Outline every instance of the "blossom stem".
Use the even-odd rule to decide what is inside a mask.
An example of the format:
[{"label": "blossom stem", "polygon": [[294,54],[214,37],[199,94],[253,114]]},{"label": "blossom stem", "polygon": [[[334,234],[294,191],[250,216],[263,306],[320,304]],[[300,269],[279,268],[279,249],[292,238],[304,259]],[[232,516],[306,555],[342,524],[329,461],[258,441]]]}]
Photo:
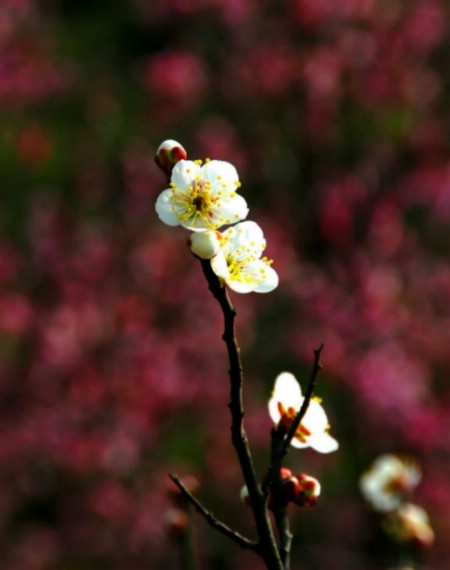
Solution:
[{"label": "blossom stem", "polygon": [[[281,433],[282,437],[280,444],[276,446],[276,450],[274,450],[274,441],[272,447],[271,461],[265,478],[262,487],[263,494],[267,496],[276,476],[280,469],[282,461],[288,450],[290,444],[307,410],[314,393],[315,388],[318,375],[322,367],[320,363],[320,356],[323,349],[323,343],[318,348],[314,350],[314,361],[308,384],[305,393],[303,402],[287,432]],[[277,438],[280,434],[274,430],[273,435],[273,439]]]},{"label": "blossom stem", "polygon": [[229,370],[230,382],[230,399],[229,406],[232,418],[231,430],[233,442],[248,491],[258,535],[258,552],[269,570],[284,570],[270,520],[267,503],[267,497],[262,492],[256,476],[251,452],[244,426],[243,383],[244,376],[242,363],[240,357],[240,352],[235,333],[235,323],[236,311],[229,298],[227,291],[213,271],[208,260],[200,260],[204,274],[207,280],[211,292],[221,307],[224,317],[224,328],[223,339],[227,348],[230,366]]}]

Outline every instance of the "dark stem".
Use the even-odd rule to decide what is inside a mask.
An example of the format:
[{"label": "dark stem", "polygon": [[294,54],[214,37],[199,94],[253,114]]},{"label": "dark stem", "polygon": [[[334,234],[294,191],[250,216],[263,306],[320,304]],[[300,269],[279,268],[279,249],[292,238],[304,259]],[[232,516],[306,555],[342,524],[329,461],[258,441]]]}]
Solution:
[{"label": "dark stem", "polygon": [[274,509],[274,514],[276,523],[280,538],[280,554],[284,570],[290,570],[290,555],[293,536],[290,530],[289,518],[287,511],[287,504]]},{"label": "dark stem", "polygon": [[[271,493],[271,508],[274,515],[279,537],[279,547],[280,555],[284,570],[290,570],[290,553],[293,536],[290,530],[290,526],[287,511],[287,502],[282,493],[282,487],[280,469],[275,472],[270,489]],[[271,434],[271,463],[275,462],[278,456],[280,449],[283,444],[285,433],[282,433],[274,428]]]},{"label": "dark stem", "polygon": [[169,476],[177,486],[185,497],[188,499],[195,508],[206,520],[210,525],[212,527],[228,537],[240,546],[258,552],[258,544],[255,542],[248,539],[242,535],[236,532],[220,521],[209,511],[201,503],[185,486],[178,477],[177,475],[169,473]]},{"label": "dark stem", "polygon": [[243,396],[243,369],[240,357],[240,352],[235,333],[235,323],[236,311],[229,298],[227,291],[212,270],[209,260],[200,260],[206,278],[211,292],[221,307],[224,317],[224,328],[223,339],[227,348],[230,366],[229,370],[230,384],[230,399],[229,406],[232,418],[231,431],[233,444],[235,448],[243,475],[248,491],[259,540],[259,552],[269,570],[282,570],[283,568],[269,516],[267,505],[267,497],[262,493],[256,477],[251,451],[243,422],[244,415]]},{"label": "dark stem", "polygon": [[262,486],[263,495],[267,495],[274,481],[276,474],[279,473],[282,461],[288,450],[290,444],[307,410],[314,393],[315,388],[318,375],[322,367],[320,363],[320,356],[323,349],[323,344],[314,350],[314,361],[312,369],[302,405],[287,432],[282,434],[282,440],[275,450],[272,446],[272,455],[270,464]]}]

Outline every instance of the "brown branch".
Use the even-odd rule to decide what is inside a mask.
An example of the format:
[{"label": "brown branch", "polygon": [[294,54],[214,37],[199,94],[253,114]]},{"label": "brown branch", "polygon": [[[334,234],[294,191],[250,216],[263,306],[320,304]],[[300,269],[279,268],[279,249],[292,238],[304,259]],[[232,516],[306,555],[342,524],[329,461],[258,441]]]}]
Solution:
[{"label": "brown branch", "polygon": [[240,352],[235,333],[235,323],[236,311],[229,298],[227,291],[212,270],[209,260],[200,260],[204,274],[206,278],[211,292],[221,307],[224,317],[224,328],[223,339],[227,348],[230,366],[229,370],[230,384],[230,399],[229,406],[232,418],[231,431],[232,439],[248,491],[254,518],[258,533],[260,554],[269,570],[282,570],[283,568],[269,516],[267,505],[267,496],[263,495],[255,473],[251,451],[243,422],[244,417],[243,394],[243,369],[240,357]]},{"label": "brown branch", "polygon": [[302,405],[287,432],[284,433],[273,429],[272,438],[280,440],[276,446],[273,441],[272,448],[272,455],[270,464],[262,486],[263,495],[268,495],[270,489],[275,479],[276,474],[279,473],[282,461],[288,450],[290,444],[307,410],[314,393],[315,388],[318,375],[322,367],[320,363],[320,356],[323,349],[323,344],[314,350],[314,362]]},{"label": "brown branch", "polygon": [[217,530],[235,542],[240,546],[258,552],[258,543],[250,540],[232,529],[220,521],[209,511],[201,503],[186,487],[178,477],[178,476],[169,472],[169,476],[177,486],[185,497],[190,501],[195,508],[213,528]]}]

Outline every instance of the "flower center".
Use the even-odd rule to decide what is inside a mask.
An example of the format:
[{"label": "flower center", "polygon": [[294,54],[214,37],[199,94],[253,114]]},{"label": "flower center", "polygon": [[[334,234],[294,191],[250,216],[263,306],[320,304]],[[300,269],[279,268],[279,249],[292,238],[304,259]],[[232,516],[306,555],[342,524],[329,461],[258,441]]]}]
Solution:
[{"label": "flower center", "polygon": [[[292,407],[285,408],[281,402],[278,402],[278,410],[281,417],[279,425],[283,425],[287,432],[289,430],[298,412]],[[300,422],[295,434],[294,437],[302,443],[307,443],[309,437],[312,435],[310,430]]]},{"label": "flower center", "polygon": [[194,205],[198,212],[202,212],[204,208],[205,204],[205,200],[203,195],[197,195],[193,200],[193,205]]},{"label": "flower center", "polygon": [[211,209],[219,199],[215,196],[211,196],[211,183],[207,180],[198,178],[192,181],[187,188],[187,192],[178,192],[176,186],[173,187],[173,193],[171,199],[174,204],[178,206],[179,210],[178,216],[181,222],[188,222],[193,225],[200,223],[204,226],[209,227],[213,213]]}]

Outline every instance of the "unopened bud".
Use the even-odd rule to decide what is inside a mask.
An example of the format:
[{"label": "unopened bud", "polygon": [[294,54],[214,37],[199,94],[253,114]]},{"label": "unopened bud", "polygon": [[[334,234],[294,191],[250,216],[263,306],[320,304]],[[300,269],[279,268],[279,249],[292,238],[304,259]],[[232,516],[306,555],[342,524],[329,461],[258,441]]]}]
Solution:
[{"label": "unopened bud", "polygon": [[298,489],[296,497],[294,501],[298,506],[303,506],[307,507],[315,505],[321,492],[321,486],[319,481],[313,477],[306,474],[300,474],[297,476],[298,482]]},{"label": "unopened bud", "polygon": [[204,232],[196,232],[191,234],[189,242],[191,251],[197,256],[202,259],[210,259],[216,255],[220,248],[220,244],[222,237],[220,233],[215,231],[208,231]]},{"label": "unopened bud", "polygon": [[293,476],[291,469],[285,467],[281,467],[280,470],[280,477],[281,479],[285,479]]},{"label": "unopened bud", "polygon": [[243,503],[248,507],[252,506],[251,505],[250,497],[249,494],[248,489],[246,485],[244,485],[241,489],[240,494],[240,498]]},{"label": "unopened bud", "polygon": [[175,140],[168,139],[161,143],[156,152],[155,159],[156,164],[163,170],[169,179],[170,179],[173,168],[178,161],[187,159],[187,153],[183,146]]},{"label": "unopened bud", "polygon": [[289,502],[295,502],[298,493],[299,487],[299,483],[297,477],[295,477],[290,469],[283,467],[280,470],[280,492],[282,501]]}]

